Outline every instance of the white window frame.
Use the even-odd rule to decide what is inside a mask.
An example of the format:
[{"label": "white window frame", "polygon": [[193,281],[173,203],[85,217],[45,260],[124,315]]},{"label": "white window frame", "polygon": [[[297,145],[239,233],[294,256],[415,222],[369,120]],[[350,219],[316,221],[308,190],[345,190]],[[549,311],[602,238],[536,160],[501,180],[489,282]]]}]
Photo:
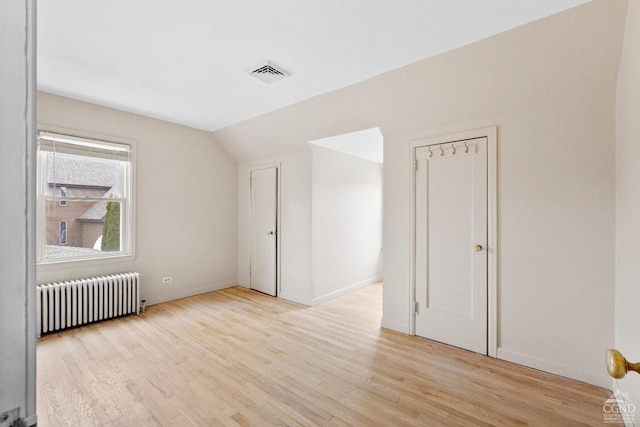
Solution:
[{"label": "white window frame", "polygon": [[[120,237],[121,251],[98,254],[52,258],[46,256],[46,228],[47,224],[46,211],[46,201],[60,202],[65,201],[97,201],[104,200],[99,197],[75,196],[62,197],[54,192],[52,196],[46,194],[47,184],[46,162],[47,152],[39,149],[37,153],[37,184],[36,231],[36,257],[38,265],[93,261],[128,258],[134,259],[135,253],[135,200],[134,196],[135,178],[135,145],[133,141],[107,141],[101,138],[73,135],[65,131],[53,131],[39,130],[38,135],[38,142],[41,139],[54,140],[62,144],[76,144],[88,147],[87,157],[101,157],[91,155],[91,148],[99,147],[112,148],[116,150],[128,150],[129,154],[128,161],[123,161],[121,171],[122,197],[109,199],[108,201],[120,202],[121,210]],[[67,242],[68,240],[68,226],[67,228]]]}]

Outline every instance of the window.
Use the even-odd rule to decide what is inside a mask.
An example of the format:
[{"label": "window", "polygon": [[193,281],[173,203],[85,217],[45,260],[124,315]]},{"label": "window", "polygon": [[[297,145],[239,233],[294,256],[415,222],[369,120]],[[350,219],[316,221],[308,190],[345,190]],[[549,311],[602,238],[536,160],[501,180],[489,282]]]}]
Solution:
[{"label": "window", "polygon": [[59,244],[62,246],[67,245],[67,221],[60,221],[60,223]]},{"label": "window", "polygon": [[59,203],[60,206],[67,206],[67,202],[66,198],[68,194],[67,189],[67,188],[63,186],[61,187],[60,188],[60,193],[61,199]]},{"label": "window", "polygon": [[38,252],[38,261],[42,263],[69,260],[80,260],[104,257],[130,255],[133,251],[132,230],[133,226],[132,177],[131,149],[129,145],[69,136],[40,131],[38,141],[38,228],[37,232]]}]

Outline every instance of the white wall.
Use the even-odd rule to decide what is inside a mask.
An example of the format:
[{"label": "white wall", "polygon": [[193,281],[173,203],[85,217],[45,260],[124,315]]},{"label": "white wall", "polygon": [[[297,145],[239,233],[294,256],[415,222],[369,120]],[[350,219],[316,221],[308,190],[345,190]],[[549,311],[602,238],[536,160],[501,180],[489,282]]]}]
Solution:
[{"label": "white wall", "polygon": [[[616,261],[615,345],[630,362],[640,362],[640,333],[638,329],[640,322],[640,157],[640,0],[630,0],[629,5],[618,85],[617,111],[616,180]],[[640,376],[632,373],[618,382],[620,387],[629,394],[630,400],[640,408]]]},{"label": "white wall", "polygon": [[381,279],[382,267],[382,165],[377,163],[325,148],[312,145],[312,260],[313,304],[318,304]]},{"label": "white wall", "polygon": [[614,343],[614,198],[615,190],[614,167],[616,82],[622,42],[626,1],[595,0],[584,5],[403,68],[218,131],[215,136],[226,146],[238,146],[233,152],[246,153],[241,162],[253,161],[250,146],[257,144],[263,147],[257,155],[266,156],[282,147],[304,147],[308,141],[378,125],[385,137],[384,210],[384,326],[405,332],[409,331],[410,249],[410,140],[488,126],[498,125],[498,220],[499,258],[498,285],[499,357],[600,385],[611,386],[603,366],[603,352]]},{"label": "white wall", "polygon": [[0,301],[0,376],[0,414],[19,407],[19,417],[28,419],[28,426],[35,423],[35,308],[34,212],[33,208],[35,175],[33,142],[35,92],[35,16],[34,1],[0,1],[0,210],[0,235],[4,241],[0,248],[0,287],[2,294]]},{"label": "white wall", "polygon": [[[280,169],[280,228],[279,232],[280,256],[280,286],[278,292],[279,297],[307,305],[315,305],[377,280],[381,277],[381,188],[382,166],[372,162],[315,146],[312,152],[308,147],[304,152],[268,158],[241,164],[239,174],[238,282],[245,287],[250,287],[249,267],[250,263],[250,170],[268,165],[277,165]],[[374,210],[368,213],[361,210]]]},{"label": "white wall", "polygon": [[280,229],[278,233],[279,238],[281,263],[279,297],[308,305],[312,303],[311,274],[311,151],[304,152],[240,164],[238,187],[239,191],[238,264],[238,283],[249,288],[250,244],[250,170],[264,165],[278,164],[280,169]]},{"label": "white wall", "polygon": [[[137,271],[142,274],[141,297],[152,304],[231,286],[237,284],[237,248],[238,164],[211,133],[38,91],[37,110],[39,127],[74,130],[106,138],[110,136],[120,139],[132,140],[136,150],[136,259],[131,261],[119,262],[109,261],[70,263],[38,266],[37,277],[38,283],[124,271]],[[174,280],[169,284],[163,284],[161,279],[169,275]]]}]

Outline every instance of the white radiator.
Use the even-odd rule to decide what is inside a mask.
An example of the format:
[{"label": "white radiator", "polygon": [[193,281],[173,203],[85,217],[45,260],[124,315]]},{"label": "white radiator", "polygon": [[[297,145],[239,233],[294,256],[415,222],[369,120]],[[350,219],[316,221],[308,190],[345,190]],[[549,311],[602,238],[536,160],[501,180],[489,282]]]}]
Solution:
[{"label": "white radiator", "polygon": [[122,273],[112,275],[38,285],[37,294],[38,338],[43,334],[98,321],[134,313],[139,314],[139,289],[140,277],[139,273]]}]

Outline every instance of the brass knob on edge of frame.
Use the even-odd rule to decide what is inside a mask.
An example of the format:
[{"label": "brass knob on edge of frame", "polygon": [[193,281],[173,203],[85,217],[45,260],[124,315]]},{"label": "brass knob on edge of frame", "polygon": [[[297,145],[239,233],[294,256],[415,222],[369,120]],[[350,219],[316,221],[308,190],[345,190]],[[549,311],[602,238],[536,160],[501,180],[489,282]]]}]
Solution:
[{"label": "brass knob on edge of frame", "polygon": [[479,252],[483,250],[483,246],[481,245],[475,245],[474,250],[477,252]]},{"label": "brass knob on edge of frame", "polygon": [[621,353],[617,350],[613,349],[609,349],[606,353],[606,357],[607,369],[610,376],[614,378],[619,379],[623,378],[629,371],[634,371],[640,374],[640,363],[631,363],[627,361]]}]

